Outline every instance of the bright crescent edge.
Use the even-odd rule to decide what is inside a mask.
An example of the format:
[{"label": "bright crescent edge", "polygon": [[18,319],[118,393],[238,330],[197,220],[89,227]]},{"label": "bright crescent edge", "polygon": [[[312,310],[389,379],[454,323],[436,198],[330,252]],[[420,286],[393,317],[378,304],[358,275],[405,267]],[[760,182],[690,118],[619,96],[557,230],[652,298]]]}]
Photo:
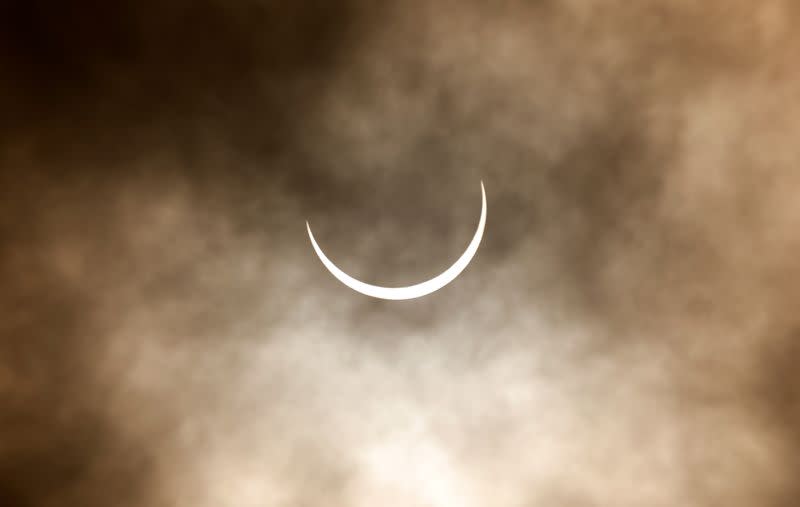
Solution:
[{"label": "bright crescent edge", "polygon": [[481,180],[482,206],[481,215],[477,230],[470,243],[460,258],[446,270],[437,276],[424,282],[405,287],[383,287],[364,283],[350,276],[337,267],[324,253],[315,240],[308,221],[306,221],[308,234],[314,250],[325,267],[341,282],[352,289],[362,294],[375,298],[389,300],[405,300],[417,298],[433,293],[453,281],[469,264],[477,251],[481,242],[485,226],[487,210],[486,198],[484,185]]}]

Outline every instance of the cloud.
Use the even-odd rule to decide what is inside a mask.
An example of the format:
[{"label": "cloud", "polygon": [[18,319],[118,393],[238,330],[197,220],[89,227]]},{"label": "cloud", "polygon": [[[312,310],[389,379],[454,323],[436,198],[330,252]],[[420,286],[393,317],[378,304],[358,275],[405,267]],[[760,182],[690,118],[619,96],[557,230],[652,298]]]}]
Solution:
[{"label": "cloud", "polygon": [[[795,379],[797,274],[796,133],[800,130],[794,61],[798,12],[789,2],[553,2],[408,2],[370,6],[356,2],[292,5],[270,1],[54,5],[11,1],[0,14],[0,72],[14,77],[0,85],[0,226],[4,244],[0,260],[0,499],[13,506],[84,505],[428,505],[795,505],[800,398]],[[437,273],[461,253],[475,229],[478,181],[487,183],[487,234],[473,263],[450,287],[419,300],[395,303],[365,299],[337,283],[316,260],[304,230],[308,218],[330,258],[352,275],[379,284],[409,284]]]}]

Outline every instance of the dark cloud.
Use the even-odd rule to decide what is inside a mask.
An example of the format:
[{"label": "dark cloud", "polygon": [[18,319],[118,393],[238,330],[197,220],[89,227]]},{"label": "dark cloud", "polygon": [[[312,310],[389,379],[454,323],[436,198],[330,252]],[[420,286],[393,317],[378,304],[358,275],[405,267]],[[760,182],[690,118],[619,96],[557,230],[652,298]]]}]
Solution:
[{"label": "dark cloud", "polygon": [[[0,370],[0,505],[82,505],[462,505],[795,505],[798,499],[799,403],[793,365],[797,359],[797,208],[799,103],[795,95],[798,9],[787,1],[644,2],[634,6],[612,1],[406,2],[373,6],[360,2],[202,2],[5,2],[0,9]],[[397,303],[365,299],[338,284],[316,260],[304,232],[306,218],[329,255],[350,274],[378,284],[403,284],[435,275],[464,249],[477,219],[479,180],[486,183],[489,207],[486,237],[472,265],[450,287],[419,300]]]}]

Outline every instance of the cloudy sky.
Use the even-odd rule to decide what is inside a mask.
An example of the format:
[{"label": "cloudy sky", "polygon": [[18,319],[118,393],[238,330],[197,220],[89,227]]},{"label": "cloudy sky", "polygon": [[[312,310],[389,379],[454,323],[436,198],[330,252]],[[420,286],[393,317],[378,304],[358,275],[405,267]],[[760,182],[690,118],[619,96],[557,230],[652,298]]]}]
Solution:
[{"label": "cloudy sky", "polygon": [[[373,507],[796,506],[800,501],[800,147],[800,6],[790,0],[641,0],[368,1],[179,0],[114,2],[9,0],[0,7],[0,503],[10,507]],[[466,271],[449,286],[425,298],[397,303],[367,298],[338,283],[322,266],[307,241],[306,219],[328,255],[345,271],[372,284],[410,285],[438,274],[459,256],[473,235],[480,210],[480,180],[487,186],[488,220],[480,250]]]}]

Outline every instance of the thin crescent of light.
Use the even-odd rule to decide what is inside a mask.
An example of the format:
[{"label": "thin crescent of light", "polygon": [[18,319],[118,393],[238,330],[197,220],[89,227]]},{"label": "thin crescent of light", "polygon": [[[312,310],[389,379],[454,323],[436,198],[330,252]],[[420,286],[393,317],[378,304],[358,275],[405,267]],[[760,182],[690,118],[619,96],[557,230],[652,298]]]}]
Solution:
[{"label": "thin crescent of light", "polygon": [[414,285],[403,287],[385,287],[364,283],[350,276],[337,267],[324,253],[315,240],[307,220],[306,223],[309,236],[313,247],[318,256],[327,269],[341,282],[352,289],[362,294],[376,298],[390,300],[404,300],[418,298],[433,293],[453,281],[469,264],[477,251],[482,239],[485,226],[487,210],[485,190],[481,180],[482,208],[479,223],[476,231],[470,243],[462,255],[448,269],[432,279]]}]

